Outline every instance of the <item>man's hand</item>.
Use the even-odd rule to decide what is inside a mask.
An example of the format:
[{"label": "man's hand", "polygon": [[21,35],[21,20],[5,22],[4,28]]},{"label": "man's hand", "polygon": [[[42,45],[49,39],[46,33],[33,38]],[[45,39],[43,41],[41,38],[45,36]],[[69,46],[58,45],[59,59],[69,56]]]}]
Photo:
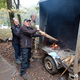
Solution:
[{"label": "man's hand", "polygon": [[46,37],[46,33],[41,31],[42,30],[38,29],[37,28],[38,32],[40,32],[42,36]]},{"label": "man's hand", "polygon": [[43,36],[46,37],[46,33],[44,32],[40,34]]},{"label": "man's hand", "polygon": [[37,31],[40,31],[40,29],[37,29]]}]

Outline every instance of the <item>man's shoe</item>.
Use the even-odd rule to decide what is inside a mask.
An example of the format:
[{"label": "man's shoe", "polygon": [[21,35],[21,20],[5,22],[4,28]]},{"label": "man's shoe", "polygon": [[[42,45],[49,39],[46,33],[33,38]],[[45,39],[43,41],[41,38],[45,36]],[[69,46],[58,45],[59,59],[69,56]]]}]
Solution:
[{"label": "man's shoe", "polygon": [[33,68],[33,66],[29,65],[31,66],[26,67],[29,68]]},{"label": "man's shoe", "polygon": [[25,74],[21,76],[23,77],[22,78],[25,80],[27,80],[27,75]]},{"label": "man's shoe", "polygon": [[20,56],[17,58],[21,61],[22,61],[22,57]]},{"label": "man's shoe", "polygon": [[18,59],[16,59],[16,63],[19,64],[21,64],[21,61]]}]

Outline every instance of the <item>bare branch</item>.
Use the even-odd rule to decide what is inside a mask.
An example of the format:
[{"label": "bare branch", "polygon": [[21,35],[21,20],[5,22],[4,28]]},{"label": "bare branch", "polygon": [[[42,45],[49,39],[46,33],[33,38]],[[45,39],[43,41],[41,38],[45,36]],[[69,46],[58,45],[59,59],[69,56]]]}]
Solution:
[{"label": "bare branch", "polygon": [[21,1],[17,0],[17,4],[15,0],[14,0],[15,6],[16,4],[16,9],[19,9],[19,2]]}]

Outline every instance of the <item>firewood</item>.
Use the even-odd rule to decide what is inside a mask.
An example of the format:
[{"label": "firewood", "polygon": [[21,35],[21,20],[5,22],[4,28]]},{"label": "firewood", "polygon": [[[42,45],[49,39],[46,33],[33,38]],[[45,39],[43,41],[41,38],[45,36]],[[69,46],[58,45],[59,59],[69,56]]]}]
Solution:
[{"label": "firewood", "polygon": [[67,70],[71,65],[73,62],[75,58],[76,57],[72,55],[71,58],[70,63],[67,67],[63,72],[61,75],[62,76]]},{"label": "firewood", "polygon": [[69,61],[71,57],[68,57],[61,62],[64,62],[65,63]]},{"label": "firewood", "polygon": [[73,54],[71,57],[70,63],[72,63],[72,62],[75,57]]},{"label": "firewood", "polygon": [[65,63],[68,65],[69,65],[70,61],[69,63],[70,59],[69,61]]},{"label": "firewood", "polygon": [[66,59],[67,57],[68,59],[68,56],[66,57],[59,58],[62,60]]},{"label": "firewood", "polygon": [[72,67],[74,65],[74,61],[71,65]]},{"label": "firewood", "polygon": [[[57,39],[45,33],[45,37],[46,37],[52,40],[57,41],[59,41]],[[44,32],[40,30],[38,31],[42,34],[44,34]]]}]

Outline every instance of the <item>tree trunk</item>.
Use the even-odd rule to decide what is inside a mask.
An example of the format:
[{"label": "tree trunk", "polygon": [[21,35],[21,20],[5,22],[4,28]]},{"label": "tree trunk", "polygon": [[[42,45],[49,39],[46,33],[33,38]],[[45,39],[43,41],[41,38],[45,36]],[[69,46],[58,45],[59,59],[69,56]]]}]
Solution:
[{"label": "tree trunk", "polygon": [[[20,0],[17,0],[17,4],[15,0],[14,0],[15,6],[16,4],[16,9],[19,9],[19,6]],[[20,25],[22,25],[21,21],[21,17],[20,14],[17,14],[17,15]]]},{"label": "tree trunk", "polygon": [[20,25],[22,26],[21,19],[21,18],[20,14],[17,14]]},{"label": "tree trunk", "polygon": [[[13,12],[9,12],[9,15],[11,26],[13,25],[13,21],[14,13]],[[10,11],[12,7],[12,0],[7,0],[7,7]]]}]

